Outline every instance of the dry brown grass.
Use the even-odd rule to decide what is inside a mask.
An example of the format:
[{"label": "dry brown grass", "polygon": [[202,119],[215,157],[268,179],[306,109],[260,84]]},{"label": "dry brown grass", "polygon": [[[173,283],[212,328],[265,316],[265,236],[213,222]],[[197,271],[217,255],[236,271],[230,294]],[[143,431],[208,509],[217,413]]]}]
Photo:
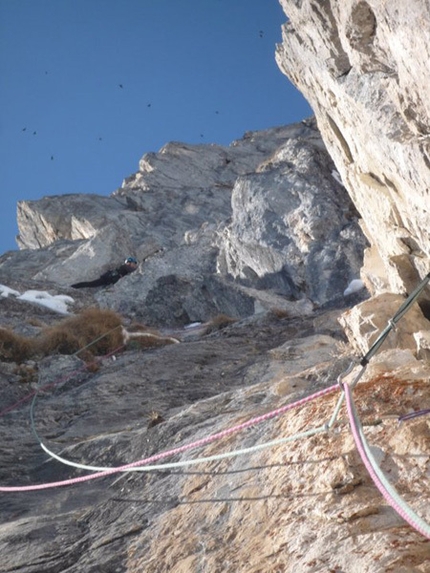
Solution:
[{"label": "dry brown grass", "polygon": [[113,311],[94,308],[89,308],[77,315],[69,317],[52,326],[45,326],[39,335],[34,338],[26,338],[18,335],[12,331],[0,327],[0,360],[20,363],[31,358],[57,354],[77,354],[79,358],[87,362],[89,371],[96,371],[99,367],[93,357],[107,354],[126,345],[131,348],[146,349],[178,343],[180,341],[172,337],[164,336],[157,331],[140,324],[132,324],[127,331],[122,325],[121,317]]},{"label": "dry brown grass", "polygon": [[29,339],[16,334],[13,331],[0,327],[0,360],[7,362],[15,362],[20,363],[30,358],[35,352],[35,343],[33,339]]},{"label": "dry brown grass", "polygon": [[42,355],[61,354],[71,354],[78,353],[81,358],[87,355],[98,355],[105,354],[124,345],[121,330],[121,318],[115,311],[90,308],[83,311],[78,315],[67,318],[56,325],[45,329],[39,339],[39,348]]},{"label": "dry brown grass", "polygon": [[149,413],[148,418],[149,420],[147,428],[149,429],[165,421],[165,420],[159,412],[155,410],[153,410]]},{"label": "dry brown grass", "polygon": [[20,363],[32,357],[45,356],[55,354],[72,354],[77,353],[79,357],[85,360],[91,360],[92,356],[105,354],[122,346],[123,342],[121,327],[121,317],[113,311],[90,308],[83,311],[78,315],[66,318],[54,326],[44,328],[41,334],[34,338],[25,338],[8,329],[0,328],[0,360]]},{"label": "dry brown grass", "polygon": [[86,362],[86,370],[91,373],[95,373],[99,371],[101,366],[99,361],[89,358]]},{"label": "dry brown grass", "polygon": [[270,309],[270,314],[274,317],[280,320],[290,317],[290,313],[285,309],[275,307]]},{"label": "dry brown grass", "polygon": [[231,317],[225,314],[219,314],[211,319],[207,324],[207,328],[206,333],[216,332],[214,331],[220,330],[237,322],[237,319]]}]

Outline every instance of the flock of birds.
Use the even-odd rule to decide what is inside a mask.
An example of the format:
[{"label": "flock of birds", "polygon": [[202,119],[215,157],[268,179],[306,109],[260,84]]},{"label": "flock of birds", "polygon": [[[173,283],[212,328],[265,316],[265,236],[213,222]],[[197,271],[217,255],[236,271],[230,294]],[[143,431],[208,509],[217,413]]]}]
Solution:
[{"label": "flock of birds", "polygon": [[[124,89],[124,85],[120,83],[118,86],[120,89]],[[27,127],[24,127],[20,130],[23,132],[27,132]],[[31,135],[35,136],[37,135],[37,131],[33,131]],[[51,155],[50,158],[52,162],[54,159],[54,155]],[[103,139],[100,135],[97,140],[102,141]],[[147,107],[150,108],[152,104],[148,102]],[[46,76],[48,73],[46,70],[45,72]]]},{"label": "flock of birds", "polygon": [[[124,85],[120,83],[118,86],[120,89],[124,89]],[[27,127],[23,127],[22,130],[22,132],[26,132],[27,131]],[[31,135],[35,136],[37,135],[37,131],[33,131]],[[152,104],[151,103],[147,103],[147,107],[150,108],[151,108]],[[102,141],[103,139],[100,135],[98,138],[98,141]],[[52,156],[50,158],[52,162],[54,159],[54,155],[50,155]],[[201,133],[199,137],[204,138],[204,134]],[[215,112],[218,116],[219,112],[217,109]]]},{"label": "flock of birds", "polygon": [[[264,34],[263,30],[259,30],[259,38],[263,38]],[[117,88],[124,89],[124,85],[121,83],[119,83]],[[33,137],[37,135],[37,131],[35,129],[32,133]],[[21,131],[23,132],[27,132],[27,127],[23,127]],[[147,103],[147,108],[151,108],[152,104],[151,103]],[[54,155],[50,155],[50,160],[53,161],[54,159]],[[99,135],[98,140],[98,141],[102,141],[104,139],[100,136]],[[204,138],[204,134],[202,133],[201,132],[200,137],[200,138]],[[217,114],[218,116],[219,112],[217,109],[215,112],[216,116]],[[48,75],[48,71],[45,71],[45,75]]]}]

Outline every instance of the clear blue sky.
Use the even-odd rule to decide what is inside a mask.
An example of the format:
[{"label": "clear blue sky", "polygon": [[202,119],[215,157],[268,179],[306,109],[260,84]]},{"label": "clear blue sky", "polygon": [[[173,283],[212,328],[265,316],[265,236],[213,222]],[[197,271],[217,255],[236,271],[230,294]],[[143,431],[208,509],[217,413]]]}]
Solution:
[{"label": "clear blue sky", "polygon": [[168,141],[229,144],[249,130],[257,130],[299,121],[312,113],[306,101],[279,70],[274,59],[275,44],[281,41],[281,27],[286,18],[277,0],[0,0],[0,253],[16,248],[16,204],[18,200],[70,193],[92,193],[108,195],[120,186],[124,178],[137,171],[139,159],[147,152],[157,151]]}]

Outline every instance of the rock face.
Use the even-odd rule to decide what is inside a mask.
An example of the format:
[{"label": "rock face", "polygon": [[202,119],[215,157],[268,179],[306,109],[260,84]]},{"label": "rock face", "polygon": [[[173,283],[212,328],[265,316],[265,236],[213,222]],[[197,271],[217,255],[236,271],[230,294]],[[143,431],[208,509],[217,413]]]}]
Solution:
[{"label": "rock face", "polygon": [[358,214],[338,178],[313,120],[294,125],[249,133],[228,147],[169,143],[158,153],[146,154],[141,160],[138,173],[127,178],[112,197],[76,195],[50,197],[37,201],[23,201],[18,204],[19,242],[28,254],[0,261],[0,271],[6,273],[17,266],[17,259],[33,258],[29,251],[41,247],[44,253],[43,262],[31,276],[36,281],[50,281],[63,286],[82,280],[92,280],[128,254],[136,255],[141,263],[138,271],[113,287],[96,293],[99,304],[133,316],[149,325],[182,325],[194,321],[205,321],[220,313],[240,317],[249,316],[261,308],[277,307],[291,311],[290,301],[303,300],[302,311],[343,297],[343,292],[351,280],[358,277],[366,242],[358,223]]},{"label": "rock face", "polygon": [[234,277],[266,289],[271,288],[291,297],[298,297],[301,291],[312,300],[322,304],[340,295],[339,286],[353,278],[351,273],[345,274],[345,269],[356,269],[360,262],[364,241],[355,223],[355,212],[351,204],[345,203],[343,187],[334,179],[332,165],[328,163],[325,150],[317,136],[312,140],[291,139],[277,149],[267,162],[261,165],[255,175],[240,178],[233,189],[232,200],[232,222],[224,231],[221,254],[218,258],[218,266]]},{"label": "rock face", "polygon": [[[18,204],[21,250],[0,256],[0,487],[47,484],[90,475],[91,480],[34,491],[0,491],[0,573],[161,573],[234,572],[263,573],[427,573],[430,560],[429,540],[404,521],[379,493],[357,452],[344,406],[332,417],[342,387],[335,383],[357,354],[364,354],[404,300],[404,296],[428,270],[428,101],[423,97],[428,59],[410,58],[416,48],[427,56],[428,45],[415,32],[428,24],[428,9],[419,3],[344,1],[282,0],[290,19],[277,60],[309,98],[337,167],[331,162],[314,121],[247,134],[229,147],[169,143],[159,153],[143,156],[138,169],[111,197],[71,195]],[[428,409],[430,323],[416,303],[371,361],[353,396],[371,451],[390,483],[418,515],[429,524],[430,429]],[[40,305],[39,288],[47,301],[65,300],[72,314],[93,306],[116,310],[115,324],[135,334],[146,324],[181,343],[146,350],[135,341],[102,357],[66,353],[68,334],[57,313]],[[130,255],[139,258],[139,269],[106,288],[73,290],[70,283],[95,278]],[[56,334],[56,353],[37,355],[37,339],[30,358],[14,364],[10,346],[47,333]],[[92,473],[172,450],[160,463],[179,462],[178,466],[97,476]],[[355,288],[367,242],[361,231],[357,206],[364,218],[360,223],[371,245],[366,254],[362,276],[374,296]],[[306,397],[301,406],[280,414],[273,411]],[[211,459],[191,466],[187,462],[201,456]],[[343,381],[350,383],[357,374],[357,366]],[[399,421],[400,417],[425,409],[420,415]],[[89,332],[95,321],[84,320]],[[31,289],[32,296],[17,296]]]},{"label": "rock face", "polygon": [[[404,300],[402,296],[391,293],[383,293],[355,306],[341,316],[339,320],[351,344],[355,349],[358,355],[364,356],[378,336],[394,315]],[[417,353],[421,350],[418,342],[422,338],[417,334],[421,331],[425,332],[428,328],[429,322],[424,316],[417,303],[409,311],[396,328],[392,330],[389,337],[385,343],[385,348],[395,348],[410,349]]]},{"label": "rock face", "polygon": [[[425,573],[430,555],[428,541],[409,526],[388,506],[372,482],[355,449],[344,408],[333,431],[190,467],[113,475],[79,484],[33,492],[0,493],[0,572],[96,573],[100,572],[151,573],[208,571],[272,572],[342,571],[355,573],[384,573],[394,571]],[[97,467],[113,467],[185,445],[264,414],[333,384],[350,361],[337,320],[340,311],[320,310],[305,318],[291,318],[264,312],[203,336],[182,333],[182,343],[144,352],[131,349],[100,360],[96,369],[73,356],[54,355],[28,364],[1,363],[0,376],[0,408],[18,405],[0,417],[1,459],[0,486],[48,483],[91,474],[50,459],[31,432],[29,404],[37,384],[45,386],[32,406],[34,429],[46,448],[64,459]],[[365,431],[381,467],[408,503],[425,519],[430,520],[428,502],[423,492],[429,492],[429,424],[426,416],[399,424],[396,417],[421,408],[428,396],[429,367],[406,349],[379,353],[354,394]],[[339,392],[196,449],[168,458],[162,462],[181,461],[256,446],[320,426],[330,418]],[[19,303],[9,297],[2,301],[3,321],[11,327],[39,330],[37,324],[52,323],[55,317],[37,307]]]},{"label": "rock face", "polygon": [[[376,0],[347,0],[343,2],[312,0],[279,0],[289,19],[283,30],[283,42],[278,47],[276,56],[279,66],[304,94],[314,110],[320,131],[343,182],[363,219],[363,229],[371,245],[366,255],[362,276],[371,292],[378,293],[387,290],[402,294],[409,291],[412,283],[429,272],[430,240],[430,104],[427,95],[430,53],[428,38],[430,33],[430,9],[428,3],[419,0],[380,2]],[[430,290],[423,298],[430,301]]]}]

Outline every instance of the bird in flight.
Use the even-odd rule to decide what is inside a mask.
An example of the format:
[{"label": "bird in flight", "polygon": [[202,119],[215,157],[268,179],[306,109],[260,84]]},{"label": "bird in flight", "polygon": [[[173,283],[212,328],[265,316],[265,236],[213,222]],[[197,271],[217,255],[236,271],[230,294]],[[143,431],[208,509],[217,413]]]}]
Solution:
[{"label": "bird in flight", "polygon": [[259,37],[262,38],[263,36],[263,32],[261,29],[259,32]]},{"label": "bird in flight", "polygon": [[54,156],[52,154],[51,157],[51,161],[54,160]]},{"label": "bird in flight", "polygon": [[33,135],[36,135],[38,133],[35,131],[34,130]]},{"label": "bird in flight", "polygon": [[123,85],[122,84],[118,84],[119,88],[123,89]]},{"label": "bird in flight", "polygon": [[26,131],[27,128],[25,127],[23,128],[22,129],[23,132]]}]

